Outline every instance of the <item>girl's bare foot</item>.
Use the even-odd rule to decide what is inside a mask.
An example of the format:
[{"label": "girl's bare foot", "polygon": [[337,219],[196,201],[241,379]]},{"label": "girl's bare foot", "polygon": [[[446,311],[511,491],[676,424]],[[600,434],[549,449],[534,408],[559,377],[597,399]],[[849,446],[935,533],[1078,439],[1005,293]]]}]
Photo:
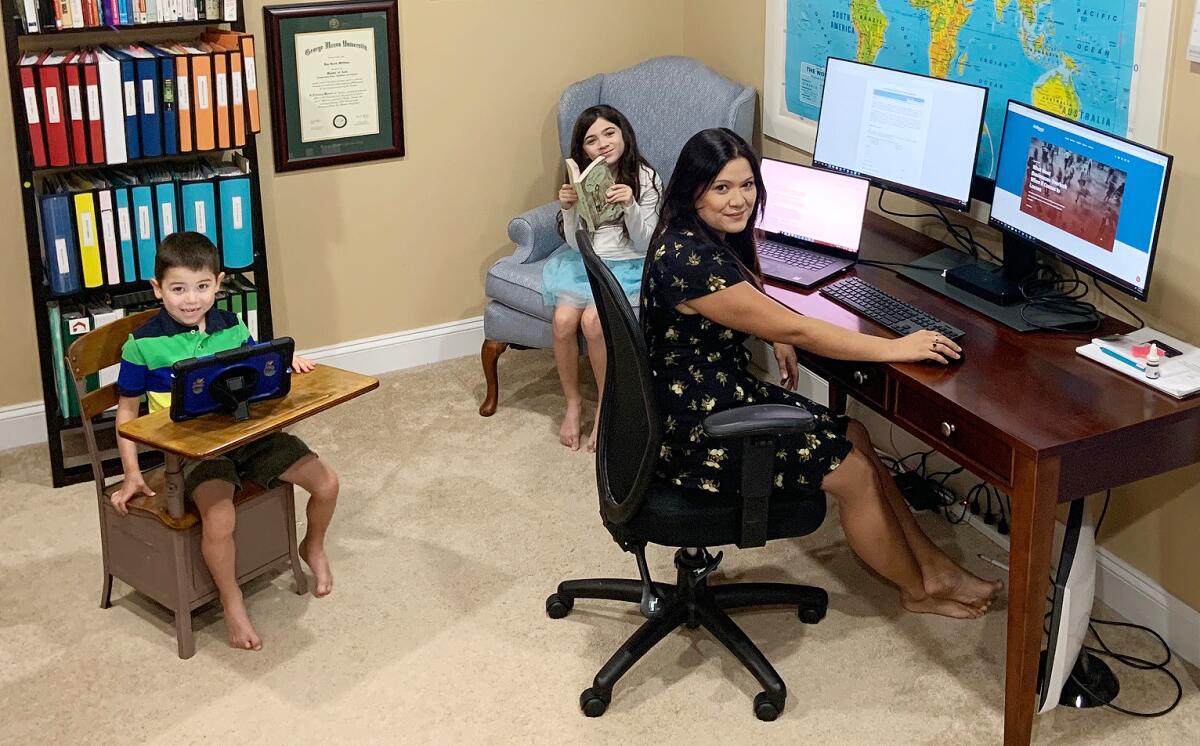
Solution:
[{"label": "girl's bare foot", "polygon": [[984,609],[947,599],[936,598],[930,595],[918,599],[901,591],[901,603],[904,608],[915,613],[929,613],[959,619],[977,619],[983,615]]},{"label": "girl's bare foot", "polygon": [[596,451],[598,434],[599,420],[598,414],[590,434],[586,447],[588,452],[593,453]]},{"label": "girl's bare foot", "polygon": [[931,596],[941,599],[951,600],[971,606],[985,608],[998,594],[1004,585],[999,581],[985,581],[950,561],[947,561],[944,565],[927,573],[924,582],[924,589]]},{"label": "girl's bare foot", "polygon": [[582,401],[568,401],[565,416],[560,431],[560,442],[572,450],[578,450],[580,446],[580,426]]},{"label": "girl's bare foot", "polygon": [[333,583],[331,571],[323,546],[310,545],[307,538],[298,546],[300,555],[313,572],[315,581],[314,596],[318,598],[325,597],[331,593]]},{"label": "girl's bare foot", "polygon": [[258,651],[262,649],[262,643],[251,623],[240,592],[236,598],[221,598],[227,632],[229,646],[236,649]]}]

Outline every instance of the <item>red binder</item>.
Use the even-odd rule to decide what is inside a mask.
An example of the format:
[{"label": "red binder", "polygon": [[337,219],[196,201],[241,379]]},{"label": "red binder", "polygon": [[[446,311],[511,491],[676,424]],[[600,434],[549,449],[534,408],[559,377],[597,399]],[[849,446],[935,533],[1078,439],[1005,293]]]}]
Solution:
[{"label": "red binder", "polygon": [[72,162],[76,165],[87,165],[89,162],[87,144],[87,136],[86,113],[84,107],[84,95],[80,65],[82,54],[78,52],[70,52],[63,63],[63,67],[66,89],[67,119],[72,152]]},{"label": "red binder", "polygon": [[25,104],[25,112],[28,129],[32,163],[35,168],[43,168],[48,166],[48,161],[39,102],[39,95],[34,68],[40,60],[40,54],[28,53],[21,58],[18,64],[20,81]]},{"label": "red binder", "polygon": [[94,49],[89,49],[82,55],[85,99],[85,107],[87,115],[88,140],[92,164],[100,165],[105,163],[105,152],[101,103],[100,98],[97,56]]},{"label": "red binder", "polygon": [[49,165],[54,166],[70,166],[69,136],[64,102],[65,92],[62,64],[66,56],[65,52],[47,52],[39,61],[39,88],[45,131]]}]

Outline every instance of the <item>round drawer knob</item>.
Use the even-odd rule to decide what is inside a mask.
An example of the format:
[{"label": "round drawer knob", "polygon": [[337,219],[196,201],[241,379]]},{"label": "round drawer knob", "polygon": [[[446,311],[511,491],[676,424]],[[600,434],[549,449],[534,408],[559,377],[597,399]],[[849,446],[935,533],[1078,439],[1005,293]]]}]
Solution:
[{"label": "round drawer knob", "polygon": [[950,423],[946,422],[942,422],[940,426],[940,431],[942,436],[947,438],[952,436],[955,433],[956,429],[954,425]]},{"label": "round drawer knob", "polygon": [[852,379],[856,385],[861,385],[865,384],[869,377],[864,373],[860,371],[854,371],[852,375]]}]

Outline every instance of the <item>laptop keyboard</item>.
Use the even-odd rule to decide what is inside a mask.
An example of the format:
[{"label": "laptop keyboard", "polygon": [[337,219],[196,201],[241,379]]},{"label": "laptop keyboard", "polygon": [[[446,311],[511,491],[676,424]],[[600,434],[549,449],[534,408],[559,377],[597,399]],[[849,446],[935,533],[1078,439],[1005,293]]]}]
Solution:
[{"label": "laptop keyboard", "polygon": [[835,258],[797,247],[768,240],[760,240],[757,244],[757,248],[760,259],[765,258],[791,266],[814,271],[823,269],[839,260]]},{"label": "laptop keyboard", "polygon": [[849,277],[828,284],[820,289],[821,294],[849,308],[857,313],[902,335],[925,329],[937,332],[954,341],[965,335],[963,331],[940,320],[856,277]]}]

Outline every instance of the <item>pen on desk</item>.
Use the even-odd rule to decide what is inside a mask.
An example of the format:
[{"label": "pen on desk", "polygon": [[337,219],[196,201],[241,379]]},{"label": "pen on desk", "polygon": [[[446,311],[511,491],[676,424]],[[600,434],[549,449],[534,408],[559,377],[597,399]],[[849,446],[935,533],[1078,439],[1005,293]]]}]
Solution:
[{"label": "pen on desk", "polygon": [[1106,347],[1101,346],[1099,349],[1105,354],[1138,370],[1144,370],[1144,366],[1138,363],[1134,360],[1126,357]]}]

